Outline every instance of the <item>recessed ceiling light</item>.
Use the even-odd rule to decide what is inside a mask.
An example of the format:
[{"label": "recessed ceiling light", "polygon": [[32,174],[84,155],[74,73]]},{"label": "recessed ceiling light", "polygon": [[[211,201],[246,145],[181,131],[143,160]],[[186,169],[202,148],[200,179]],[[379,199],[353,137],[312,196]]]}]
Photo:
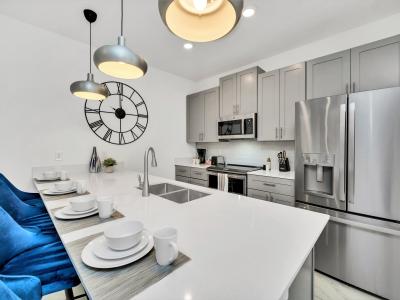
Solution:
[{"label": "recessed ceiling light", "polygon": [[189,50],[193,48],[193,44],[191,43],[186,43],[182,46],[187,50]]},{"label": "recessed ceiling light", "polygon": [[249,18],[253,16],[254,16],[255,12],[255,8],[251,7],[247,7],[249,8],[245,8],[242,13],[243,17]]}]

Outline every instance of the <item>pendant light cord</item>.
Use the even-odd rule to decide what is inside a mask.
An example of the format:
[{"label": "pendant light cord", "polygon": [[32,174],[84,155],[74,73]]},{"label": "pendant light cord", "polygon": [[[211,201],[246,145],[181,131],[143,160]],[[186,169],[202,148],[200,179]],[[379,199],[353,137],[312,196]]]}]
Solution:
[{"label": "pendant light cord", "polygon": [[121,36],[123,36],[123,0],[121,0]]},{"label": "pendant light cord", "polygon": [[91,31],[92,27],[91,28],[92,24],[91,22],[90,24],[90,30],[89,37],[90,41],[89,46],[89,67],[90,73],[92,73],[91,60],[92,44],[91,46],[92,38],[92,29]]}]

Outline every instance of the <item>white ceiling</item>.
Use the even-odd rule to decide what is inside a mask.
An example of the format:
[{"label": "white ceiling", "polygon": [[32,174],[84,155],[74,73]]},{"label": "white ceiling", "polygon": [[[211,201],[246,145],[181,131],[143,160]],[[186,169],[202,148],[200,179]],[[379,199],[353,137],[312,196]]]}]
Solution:
[{"label": "white ceiling", "polygon": [[[242,18],[237,27],[231,34],[221,40],[204,44],[198,44],[190,51],[182,49],[183,41],[170,33],[159,18],[158,0],[130,0],[124,2],[125,10],[125,35],[129,47],[145,58],[149,65],[192,80],[196,80],[227,71],[302,45],[388,16],[400,12],[400,0],[245,0],[245,5],[252,5],[256,7],[256,15],[251,19]],[[119,32],[120,16],[120,0],[0,0],[0,13],[83,42],[88,42],[88,27],[82,13],[83,8],[90,8],[98,13],[98,19],[93,28],[93,42],[97,45],[115,43]]]}]

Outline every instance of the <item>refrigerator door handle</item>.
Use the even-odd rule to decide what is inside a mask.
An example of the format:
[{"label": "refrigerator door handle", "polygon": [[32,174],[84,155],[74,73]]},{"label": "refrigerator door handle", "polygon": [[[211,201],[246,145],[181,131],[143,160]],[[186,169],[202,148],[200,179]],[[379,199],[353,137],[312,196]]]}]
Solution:
[{"label": "refrigerator door handle", "polygon": [[339,161],[339,173],[340,183],[339,181],[340,189],[340,193],[339,197],[340,201],[346,201],[347,180],[346,171],[346,143],[347,121],[347,111],[346,104],[341,104],[340,107],[340,144]]},{"label": "refrigerator door handle", "polygon": [[356,103],[352,101],[349,105],[349,136],[348,141],[349,145],[348,150],[348,201],[350,204],[354,204],[354,200],[355,184],[354,180],[355,178],[355,115]]}]

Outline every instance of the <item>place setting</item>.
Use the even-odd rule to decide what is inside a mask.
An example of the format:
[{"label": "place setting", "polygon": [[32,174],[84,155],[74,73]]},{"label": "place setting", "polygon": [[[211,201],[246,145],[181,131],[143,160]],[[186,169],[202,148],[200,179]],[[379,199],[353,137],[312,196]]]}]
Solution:
[{"label": "place setting", "polygon": [[48,196],[46,200],[53,200],[62,199],[68,197],[77,197],[77,196],[89,194],[88,191],[87,184],[86,180],[69,180],[56,182],[45,186],[47,187],[40,191],[44,196]]},{"label": "place setting", "polygon": [[44,182],[49,182],[64,181],[69,180],[68,174],[66,170],[56,171],[51,170],[49,171],[45,171],[34,177],[34,180],[39,183]]},{"label": "place setting", "polygon": [[[166,227],[156,231],[153,233],[145,227],[142,222],[135,220],[127,220],[111,224],[100,234],[88,237],[69,243],[72,255],[76,258],[80,257],[81,264],[77,267],[93,280],[89,279],[87,288],[96,287],[96,291],[104,297],[111,290],[117,285],[121,288],[124,298],[132,297],[163,278],[190,260],[190,258],[179,251],[177,242],[178,238],[178,233],[176,229],[172,227]],[[124,278],[130,278],[130,280],[125,280],[111,281],[118,276],[124,276]],[[95,276],[101,272],[102,276]]]}]

